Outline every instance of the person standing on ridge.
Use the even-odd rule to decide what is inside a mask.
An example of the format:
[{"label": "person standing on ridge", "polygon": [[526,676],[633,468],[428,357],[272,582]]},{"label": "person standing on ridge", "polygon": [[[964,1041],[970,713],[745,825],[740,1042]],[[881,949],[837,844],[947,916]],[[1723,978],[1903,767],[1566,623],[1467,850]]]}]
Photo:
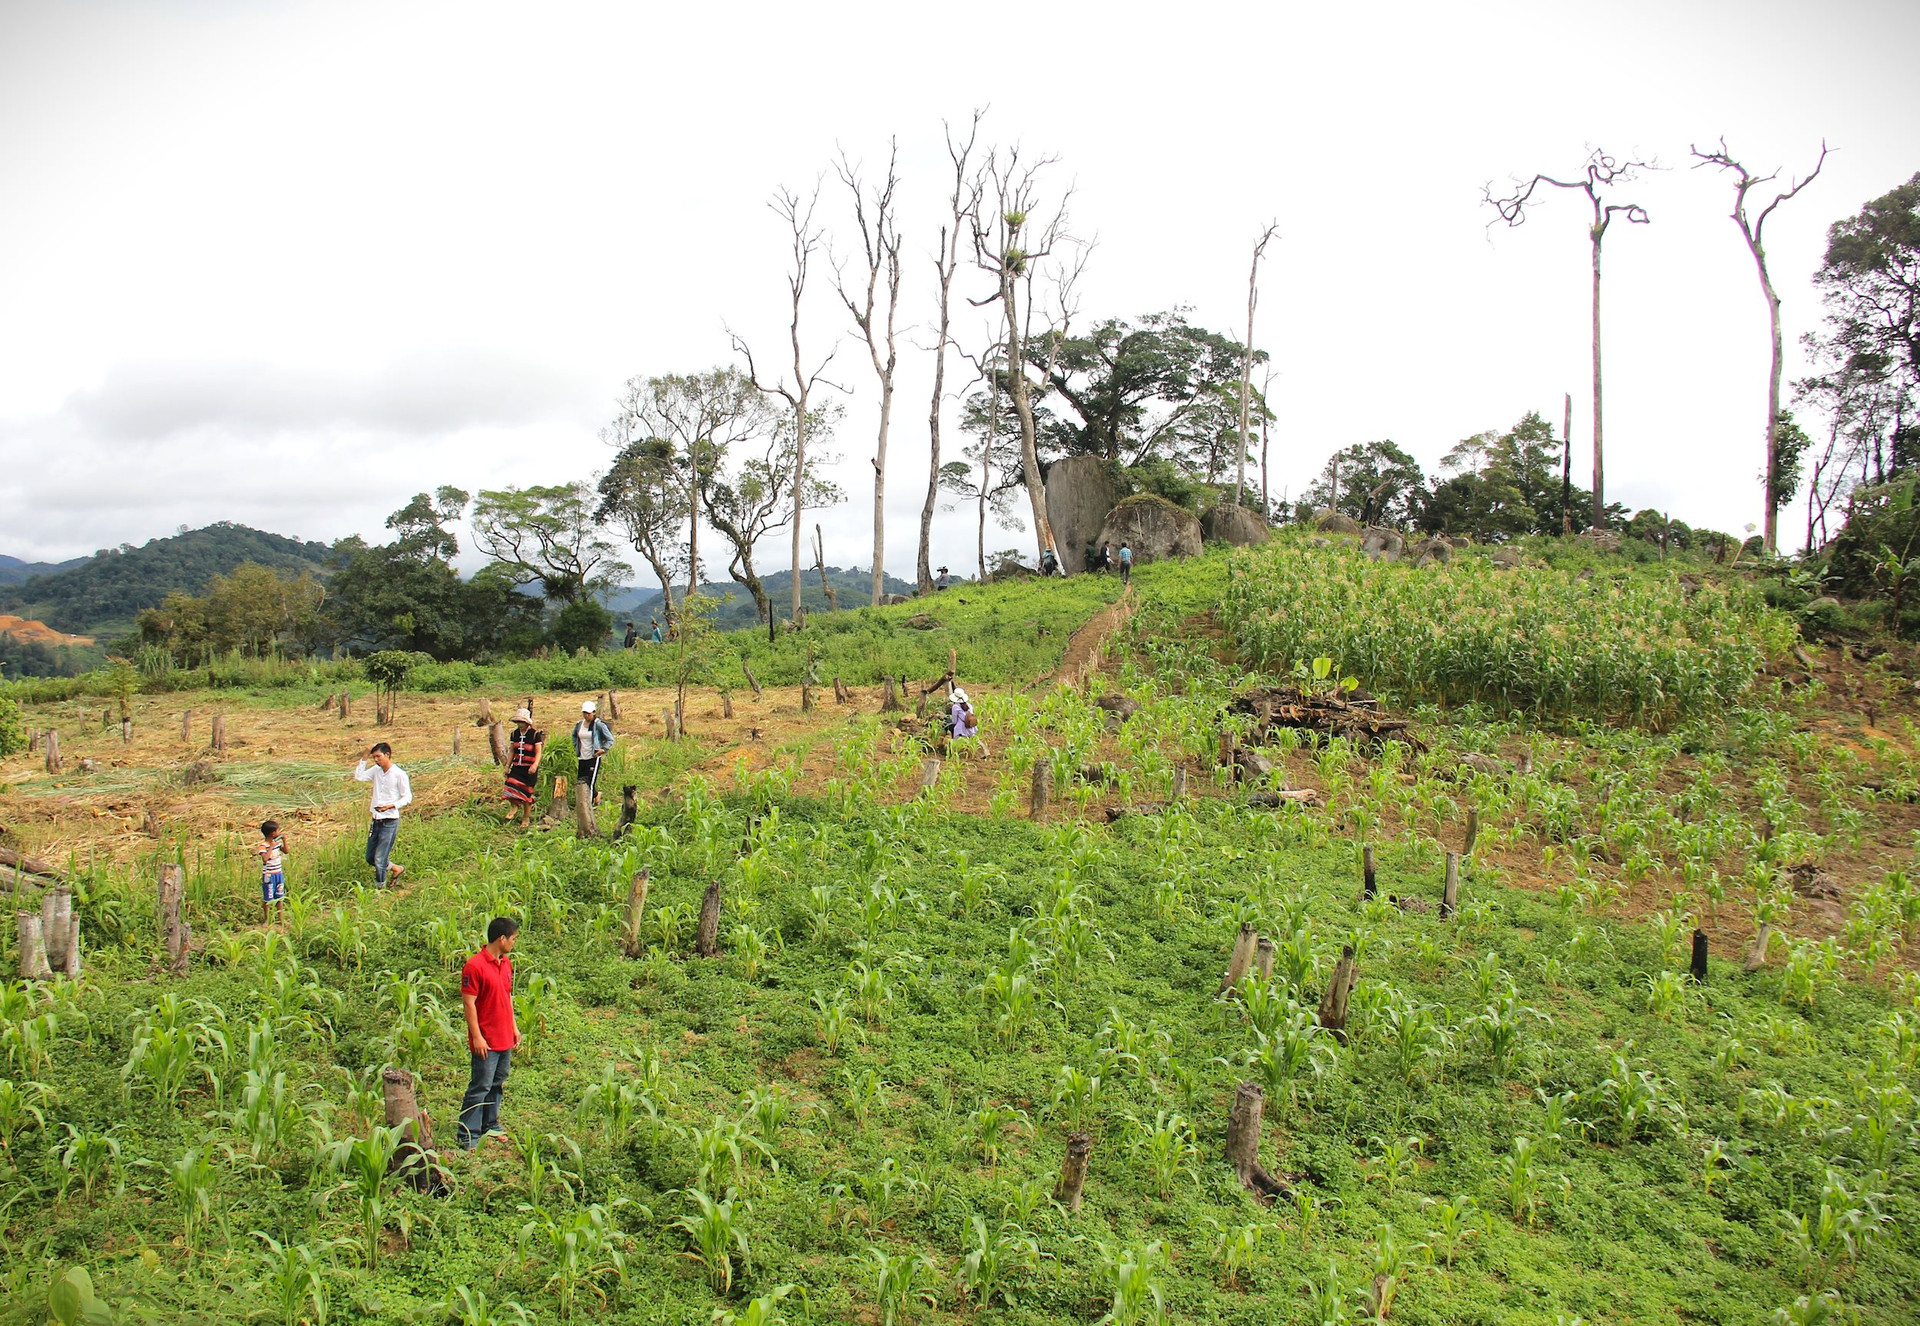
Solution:
[{"label": "person standing on ridge", "polygon": [[500,1134],[499,1119],[504,1084],[509,1075],[511,1054],[519,1039],[511,998],[513,971],[510,956],[520,924],[512,917],[496,917],[488,924],[487,943],[462,966],[460,988],[470,1054],[470,1080],[462,1102],[457,1131],[459,1145],[468,1150],[475,1150],[484,1136]]},{"label": "person standing on ridge", "polygon": [[598,805],[597,779],[602,757],[614,744],[614,736],[609,726],[596,716],[596,702],[589,700],[583,703],[581,720],[574,725],[571,734],[576,753],[578,785],[588,789],[592,804]]},{"label": "person standing on ridge", "polygon": [[1130,573],[1133,560],[1133,553],[1128,543],[1123,541],[1119,554],[1119,562],[1123,581],[1123,585],[1130,584]]},{"label": "person standing on ridge", "polygon": [[637,626],[631,619],[626,624],[622,648],[630,650],[636,647],[638,636]]},{"label": "person standing on ridge", "polygon": [[407,772],[393,762],[390,744],[383,741],[372,746],[353,774],[355,781],[372,783],[371,818],[365,858],[374,871],[376,886],[384,888],[390,878],[397,879],[405,872],[403,867],[390,861],[399,826],[400,810],[412,802],[410,780]]}]

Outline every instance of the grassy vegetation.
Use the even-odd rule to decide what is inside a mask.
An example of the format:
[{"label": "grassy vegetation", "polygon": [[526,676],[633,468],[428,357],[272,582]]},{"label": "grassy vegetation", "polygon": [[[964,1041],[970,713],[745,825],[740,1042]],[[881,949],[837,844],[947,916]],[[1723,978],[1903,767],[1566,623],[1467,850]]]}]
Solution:
[{"label": "grassy vegetation", "polygon": [[[1743,685],[1724,714],[1678,717],[1662,732],[1555,713],[1548,729],[1471,704],[1422,712],[1425,750],[1274,739],[1275,779],[1315,786],[1323,807],[1258,812],[1207,770],[1245,662],[1195,618],[1247,584],[1296,575],[1301,594],[1412,592],[1329,555],[1286,548],[1229,582],[1226,559],[1143,570],[1115,684],[1143,705],[1117,732],[1085,695],[987,691],[979,700],[996,759],[985,813],[958,810],[959,763],[920,797],[921,749],[869,716],[821,731],[834,768],[802,779],[797,747],[712,784],[689,775],[691,744],[623,742],[608,778],[674,787],[625,843],[506,835],[490,810],[411,820],[401,836],[409,892],[367,890],[351,837],[294,860],[286,931],[259,931],[246,842],[161,848],[186,858],[191,919],[208,948],[185,983],[153,977],[152,861],[85,875],[88,978],[5,993],[0,1042],[0,1160],[7,1166],[0,1322],[40,1322],[53,1278],[76,1264],[128,1319],[425,1322],[592,1318],[637,1322],[1359,1322],[1383,1305],[1400,1322],[1802,1321],[1834,1307],[1870,1324],[1908,1321],[1920,1266],[1914,1179],[1920,992],[1904,961],[1920,915],[1902,809],[1920,792],[1916,735],[1817,726],[1822,686]],[[508,1140],[453,1159],[454,1194],[432,1199],[381,1179],[377,1068],[412,1068],[445,1142],[465,1077],[453,975],[492,914],[520,916],[519,1013],[528,1038],[507,1090]],[[1267,1164],[1291,1182],[1292,1204],[1257,1206],[1222,1159],[1227,1104],[1247,1079],[1267,1091]],[[1387,895],[1433,898],[1470,808],[1480,827],[1457,918],[1397,908]],[[1313,1009],[1344,944],[1360,961],[1348,1044],[1313,1028]],[[1217,992],[1235,930],[1249,920],[1276,942],[1273,976]],[[1049,1200],[1069,1131],[1094,1137],[1085,1209],[1068,1215]],[[1352,659],[1382,659],[1369,687],[1392,686],[1394,617],[1348,610]],[[1788,885],[1800,864],[1842,873],[1853,887],[1838,923]],[[1502,578],[1530,611],[1583,611],[1554,571]],[[991,650],[997,623],[1038,617],[1014,591],[949,624]],[[619,943],[627,879],[644,866],[654,881],[639,957]],[[1100,824],[1099,805],[1166,798],[1179,763],[1199,772],[1182,807]],[[711,879],[725,897],[721,957],[692,956],[693,920]],[[1732,642],[1763,657],[1779,647],[1771,618],[1739,611],[1719,618]],[[1058,771],[1056,819],[1026,820],[1023,793],[1039,758]],[[1766,969],[1741,972],[1740,942],[1763,919],[1788,936]],[[1685,944],[1698,923],[1717,954],[1704,986],[1687,982]],[[1621,645],[1598,629],[1572,631],[1574,669]],[[1359,897],[1358,843],[1376,846],[1381,896]],[[1015,642],[990,665],[1016,678],[1032,666]],[[1658,579],[1594,592],[1657,597]]]}]

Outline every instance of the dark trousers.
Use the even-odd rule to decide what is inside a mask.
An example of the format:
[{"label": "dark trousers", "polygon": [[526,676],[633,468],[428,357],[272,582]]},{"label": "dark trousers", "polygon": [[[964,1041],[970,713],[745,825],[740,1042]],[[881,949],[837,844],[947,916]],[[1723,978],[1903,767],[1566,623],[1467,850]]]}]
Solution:
[{"label": "dark trousers", "polygon": [[597,755],[590,758],[577,760],[577,782],[588,789],[590,802],[597,805],[597,779],[602,757]]},{"label": "dark trousers", "polygon": [[377,884],[383,886],[387,882],[389,862],[400,821],[396,818],[376,818],[371,821],[365,856],[366,863],[373,867]]},{"label": "dark trousers", "polygon": [[470,1054],[471,1063],[470,1080],[464,1096],[457,1130],[459,1144],[468,1150],[477,1147],[482,1136],[498,1127],[503,1087],[510,1073],[511,1050],[498,1050],[482,1055]]}]

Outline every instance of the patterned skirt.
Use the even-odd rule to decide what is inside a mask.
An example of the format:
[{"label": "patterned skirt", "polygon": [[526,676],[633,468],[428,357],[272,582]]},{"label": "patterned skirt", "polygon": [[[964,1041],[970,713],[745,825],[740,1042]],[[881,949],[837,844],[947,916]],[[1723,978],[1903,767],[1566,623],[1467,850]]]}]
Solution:
[{"label": "patterned skirt", "polygon": [[511,766],[506,775],[503,790],[504,799],[516,805],[533,805],[535,798],[537,775],[536,767],[530,766]]}]

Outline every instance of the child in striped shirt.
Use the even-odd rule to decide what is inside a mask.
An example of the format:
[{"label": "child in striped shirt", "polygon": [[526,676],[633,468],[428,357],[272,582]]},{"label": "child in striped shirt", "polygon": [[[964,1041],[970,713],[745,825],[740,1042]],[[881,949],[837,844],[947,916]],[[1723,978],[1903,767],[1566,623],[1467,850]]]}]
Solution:
[{"label": "child in striped shirt", "polygon": [[275,913],[271,919],[280,919],[284,916],[285,885],[283,857],[289,849],[276,821],[268,820],[259,825],[263,841],[253,850],[262,860],[262,896],[263,902],[262,925],[269,924],[270,912]]}]

